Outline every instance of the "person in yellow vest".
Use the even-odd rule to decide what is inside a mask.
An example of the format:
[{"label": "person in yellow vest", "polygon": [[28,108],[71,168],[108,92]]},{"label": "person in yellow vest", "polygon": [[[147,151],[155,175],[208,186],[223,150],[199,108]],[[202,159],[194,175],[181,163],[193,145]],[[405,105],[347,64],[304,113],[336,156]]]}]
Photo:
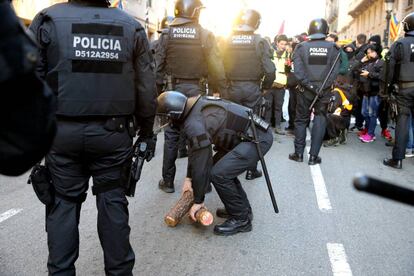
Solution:
[{"label": "person in yellow vest", "polygon": [[327,134],[330,139],[324,142],[324,147],[330,147],[337,146],[341,144],[346,144],[347,140],[347,134],[350,123],[350,119],[352,112],[353,107],[350,93],[351,87],[345,82],[341,81],[339,76],[332,93],[330,103],[328,107],[327,122]]},{"label": "person in yellow vest", "polygon": [[287,75],[290,71],[291,67],[291,57],[287,49],[288,43],[288,39],[286,35],[279,35],[275,37],[274,52],[274,57],[273,62],[275,63],[276,71],[276,77],[272,87],[265,95],[265,98],[268,103],[268,106],[265,118],[270,123],[273,115],[275,122],[275,133],[281,135],[285,135],[286,133],[281,126],[282,113],[282,109],[284,102],[285,92],[287,84]]}]

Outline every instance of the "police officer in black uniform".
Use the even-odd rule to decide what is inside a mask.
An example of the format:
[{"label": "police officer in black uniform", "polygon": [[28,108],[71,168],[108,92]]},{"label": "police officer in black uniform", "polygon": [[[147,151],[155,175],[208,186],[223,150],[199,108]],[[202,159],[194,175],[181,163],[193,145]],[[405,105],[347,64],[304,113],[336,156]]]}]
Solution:
[{"label": "police officer in black uniform", "polygon": [[[295,139],[294,144],[295,148],[295,152],[289,155],[289,159],[299,162],[303,162],[303,155],[306,145],[306,129],[310,121],[310,113],[309,109],[312,102],[328,73],[332,67],[335,59],[339,51],[334,42],[324,41],[329,31],[329,27],[325,19],[316,19],[311,21],[308,33],[310,41],[304,42],[296,46],[293,56],[294,68],[294,74],[298,81],[301,87],[301,91],[297,98],[297,104],[295,124]],[[330,97],[330,89],[334,82],[339,72],[339,63],[337,63],[325,86],[322,89],[323,92],[314,107],[314,116],[313,126],[311,134],[311,142],[310,157],[308,163],[310,165],[320,164],[322,159],[318,156],[322,144],[326,129],[326,117],[327,107]]]},{"label": "police officer in black uniform", "polygon": [[[175,18],[170,25],[168,35],[161,35],[158,50],[156,54],[157,72],[157,82],[158,90],[163,90],[160,86],[164,84],[164,79],[167,79],[167,90],[175,90],[180,92],[189,97],[200,95],[205,92],[205,84],[206,80],[218,89],[223,97],[226,93],[226,86],[224,70],[214,35],[210,32],[202,28],[198,22],[200,13],[203,6],[200,0],[177,0],[175,7]],[[175,162],[177,158],[180,135],[177,131],[167,126],[165,130],[164,157],[163,161],[162,178],[159,183],[159,188],[168,193],[174,192],[174,181],[176,170]]]},{"label": "police officer in black uniform", "polygon": [[[272,50],[268,42],[259,35],[254,33],[259,28],[261,20],[260,14],[254,10],[244,10],[238,16],[233,27],[233,33],[226,41],[223,48],[223,60],[227,79],[229,83],[228,99],[234,102],[254,110],[257,112],[261,104],[262,94],[262,90],[270,89],[275,78],[275,66],[272,60]],[[246,176],[246,180],[251,180],[262,176],[262,172],[256,166],[247,171]]]},{"label": "police officer in black uniform", "polygon": [[132,140],[135,130],[133,123],[134,118],[139,128],[139,140],[147,142],[149,156],[153,155],[155,147],[152,130],[156,107],[155,67],[144,28],[135,19],[119,9],[109,8],[110,2],[103,0],[72,0],[67,3],[56,4],[40,12],[35,18],[30,27],[42,48],[39,72],[46,80],[57,97],[58,132],[51,150],[45,159],[50,172],[55,192],[55,202],[47,208],[46,225],[49,251],[48,268],[50,275],[75,275],[75,265],[79,252],[79,234],[78,227],[82,203],[85,199],[89,180],[92,175],[93,181],[92,192],[96,196],[98,233],[104,253],[105,274],[110,275],[132,275],[135,257],[129,241],[130,229],[129,225],[128,202],[125,195],[125,186],[131,165],[132,147]]},{"label": "police officer in black uniform", "polygon": [[[160,23],[159,28],[157,31],[158,32],[160,36],[167,34],[168,34],[169,25],[171,24],[174,19],[174,17],[170,16],[165,16]],[[155,54],[157,50],[157,48],[159,44],[159,38],[158,40],[154,40],[151,44],[151,49],[153,54]]]},{"label": "police officer in black uniform", "polygon": [[25,172],[42,159],[49,150],[55,134],[56,126],[54,113],[55,109],[55,103],[53,95],[45,83],[36,76],[36,64],[39,57],[37,45],[27,33],[13,10],[11,3],[7,0],[0,0],[0,89],[1,93],[0,108],[0,173],[12,176],[16,176]]},{"label": "police officer in black uniform", "polygon": [[[251,221],[252,213],[248,198],[237,177],[249,168],[256,164],[259,158],[255,144],[251,140],[251,122],[247,113],[250,109],[228,101],[217,98],[196,96],[189,98],[178,92],[166,92],[158,97],[157,114],[168,115],[173,125],[180,128],[185,134],[189,145],[189,160],[186,180],[182,191],[192,190],[194,195],[194,204],[190,211],[190,215],[194,220],[194,215],[203,205],[206,190],[210,182],[214,185],[220,198],[224,204],[226,213],[229,217],[224,223],[215,226],[214,233],[220,235],[231,235],[241,232],[251,231],[252,227]],[[257,129],[261,148],[264,154],[270,149],[273,142],[273,137],[268,124],[258,117]],[[212,148],[213,144],[217,152],[213,157]]]},{"label": "police officer in black uniform", "polygon": [[406,16],[402,22],[405,33],[405,37],[400,39],[393,44],[389,52],[390,56],[388,80],[392,80],[390,85],[397,84],[400,90],[395,95],[397,102],[398,110],[398,114],[396,122],[395,143],[392,154],[392,158],[386,159],[383,161],[384,165],[398,169],[402,169],[402,160],[405,159],[405,151],[408,140],[409,120],[410,114],[414,116],[414,13],[411,13]]}]

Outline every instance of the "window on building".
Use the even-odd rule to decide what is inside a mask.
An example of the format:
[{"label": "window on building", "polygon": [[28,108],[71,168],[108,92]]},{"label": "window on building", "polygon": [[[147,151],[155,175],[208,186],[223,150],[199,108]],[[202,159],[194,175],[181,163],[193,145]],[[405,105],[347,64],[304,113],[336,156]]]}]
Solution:
[{"label": "window on building", "polygon": [[407,0],[407,7],[409,7],[413,6],[413,0]]}]

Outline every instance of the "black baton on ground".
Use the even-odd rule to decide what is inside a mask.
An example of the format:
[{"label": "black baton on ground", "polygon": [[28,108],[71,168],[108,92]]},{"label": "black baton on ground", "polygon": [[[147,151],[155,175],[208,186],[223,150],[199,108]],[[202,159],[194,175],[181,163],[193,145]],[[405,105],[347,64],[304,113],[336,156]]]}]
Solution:
[{"label": "black baton on ground", "polygon": [[354,186],[357,190],[367,192],[373,194],[393,200],[413,206],[414,206],[414,191],[409,189],[398,186],[376,179],[366,176],[356,176],[353,181]]},{"label": "black baton on ground", "polygon": [[260,142],[259,142],[256,128],[255,123],[253,117],[253,112],[250,110],[248,113],[251,123],[252,130],[253,132],[253,139],[255,140],[251,141],[256,145],[257,152],[263,169],[263,171],[266,181],[266,183],[268,188],[272,203],[275,213],[279,213],[279,210],[276,201],[272,186],[270,179],[265,161],[264,156],[260,147]]},{"label": "black baton on ground", "polygon": [[313,108],[316,103],[321,95],[322,95],[324,88],[328,80],[332,74],[334,69],[335,69],[336,65],[337,64],[339,60],[341,55],[341,51],[339,49],[338,55],[337,55],[333,65],[332,66],[329,71],[328,74],[324,80],[322,85],[319,89],[312,103],[309,108],[309,111],[312,111]]}]

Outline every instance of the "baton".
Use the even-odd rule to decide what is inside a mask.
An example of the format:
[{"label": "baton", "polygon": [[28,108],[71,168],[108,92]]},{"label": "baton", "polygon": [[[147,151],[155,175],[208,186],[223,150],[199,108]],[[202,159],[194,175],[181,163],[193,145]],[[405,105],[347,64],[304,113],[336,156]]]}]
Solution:
[{"label": "baton", "polygon": [[279,211],[275,197],[270,179],[265,161],[264,156],[260,147],[260,144],[258,139],[257,132],[255,124],[253,117],[253,112],[249,109],[248,113],[251,123],[251,125],[253,133],[253,139],[255,140],[251,141],[256,145],[257,152],[263,169],[263,172],[265,176],[266,182],[271,199],[272,203],[275,213],[279,213]]},{"label": "baton", "polygon": [[394,185],[381,180],[376,179],[366,176],[358,176],[354,178],[353,183],[354,186],[357,190],[373,194],[379,196],[383,197],[409,205],[414,206],[414,191],[409,189]]},{"label": "baton", "polygon": [[309,108],[309,111],[312,111],[313,108],[316,103],[321,95],[322,95],[323,91],[324,88],[328,80],[332,74],[335,67],[339,60],[341,55],[341,51],[339,49],[338,55],[337,55],[333,65],[332,66],[329,71],[328,74],[324,80],[322,85],[319,89],[312,103]]}]

